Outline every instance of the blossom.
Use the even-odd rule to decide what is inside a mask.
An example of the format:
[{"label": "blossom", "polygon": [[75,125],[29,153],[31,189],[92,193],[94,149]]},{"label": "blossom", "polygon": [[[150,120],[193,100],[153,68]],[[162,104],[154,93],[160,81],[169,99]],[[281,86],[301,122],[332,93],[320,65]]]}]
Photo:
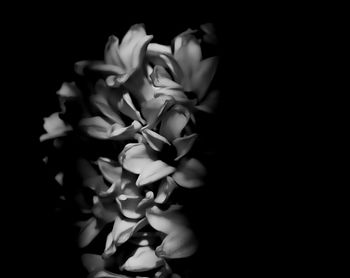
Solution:
[{"label": "blossom", "polygon": [[197,137],[195,133],[186,134],[191,115],[187,109],[180,105],[174,105],[160,117],[160,124],[159,133],[145,128],[141,130],[142,134],[141,142],[128,144],[124,149],[119,156],[120,163],[122,167],[135,174],[139,175],[135,185],[142,186],[154,182],[171,175],[175,182],[181,186],[189,188],[197,187],[202,185],[206,170],[202,163],[195,158],[184,157],[189,153]]},{"label": "blossom", "polygon": [[[200,26],[202,31],[189,29],[175,37],[171,46],[151,42],[153,36],[147,34],[142,24],[132,25],[121,41],[115,36],[110,36],[105,46],[103,61],[81,61],[76,64],[76,72],[80,75],[79,82],[64,82],[58,92],[61,110],[44,119],[44,134],[40,137],[41,141],[59,138],[68,142],[62,146],[71,146],[74,151],[62,154],[72,168],[67,176],[62,169],[54,169],[56,179],[62,187],[71,186],[67,191],[77,205],[76,225],[79,229],[78,244],[82,251],[82,263],[89,273],[89,278],[117,277],[121,278],[134,277],[175,278],[180,277],[170,266],[170,260],[193,256],[199,247],[196,236],[175,192],[182,187],[184,192],[203,186],[207,170],[201,159],[201,151],[196,145],[201,135],[197,125],[201,111],[213,113],[219,92],[211,86],[218,64],[218,56],[207,57],[202,48],[204,44],[215,44],[217,40],[210,24]],[[73,182],[65,184],[70,177]]]},{"label": "blossom", "polygon": [[[150,57],[151,61],[156,65],[151,72],[150,77],[155,88],[155,95],[171,95],[179,101],[187,101],[192,99],[196,109],[211,113],[215,107],[218,93],[216,89],[209,93],[208,90],[216,71],[219,57],[215,56],[202,59],[202,52],[200,42],[195,35],[196,31],[190,29],[175,38],[173,42],[173,52],[170,51],[170,47],[151,44],[147,53]],[[215,37],[212,31],[211,25],[204,25],[202,26],[206,31],[205,41],[215,42]],[[190,97],[187,93],[191,93]]]},{"label": "blossom", "polygon": [[131,27],[122,40],[120,44],[118,38],[114,36],[110,36],[105,48],[105,56],[104,61],[81,61],[76,64],[76,71],[80,74],[84,74],[85,70],[90,70],[100,72],[105,76],[107,84],[112,87],[118,87],[122,85],[126,87],[140,102],[151,99],[153,96],[153,90],[151,86],[143,73],[143,69],[142,67],[145,54],[148,43],[152,40],[153,36],[146,34],[143,24],[136,24]]}]

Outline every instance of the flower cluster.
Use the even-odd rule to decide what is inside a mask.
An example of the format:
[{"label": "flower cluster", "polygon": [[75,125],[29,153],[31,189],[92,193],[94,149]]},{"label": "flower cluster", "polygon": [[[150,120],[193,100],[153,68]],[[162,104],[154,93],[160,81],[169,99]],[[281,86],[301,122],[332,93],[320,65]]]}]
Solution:
[{"label": "flower cluster", "polygon": [[[203,162],[199,159],[194,147],[200,135],[196,127],[196,112],[212,113],[218,92],[211,85],[218,63],[218,56],[202,58],[202,44],[214,44],[216,39],[211,24],[202,25],[198,30],[188,30],[174,38],[171,46],[152,43],[153,35],[147,35],[142,23],[131,27],[120,42],[116,36],[109,37],[102,61],[81,61],[75,64],[76,82],[64,83],[57,93],[61,104],[61,110],[44,119],[45,134],[40,137],[40,141],[54,141],[57,148],[63,148],[68,144],[74,144],[74,150],[69,155],[68,171],[73,182],[70,189],[79,212],[77,224],[79,228],[78,243],[82,250],[82,262],[91,277],[181,277],[169,267],[169,260],[193,256],[198,246],[196,237],[174,193],[179,187],[188,190],[202,186],[205,180],[206,168]],[[57,172],[57,180],[62,184],[70,177],[63,170]],[[95,241],[103,242],[103,251],[91,251]]]}]

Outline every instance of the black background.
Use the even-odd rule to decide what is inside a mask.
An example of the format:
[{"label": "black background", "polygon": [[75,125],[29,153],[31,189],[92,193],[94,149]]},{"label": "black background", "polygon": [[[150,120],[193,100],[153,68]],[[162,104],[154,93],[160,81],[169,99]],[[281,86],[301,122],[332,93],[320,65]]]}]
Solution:
[{"label": "black background", "polygon": [[41,148],[37,139],[41,132],[42,118],[49,115],[57,106],[55,94],[63,81],[71,81],[74,62],[84,59],[102,58],[104,45],[109,35],[114,34],[121,38],[133,23],[145,23],[147,32],[163,43],[169,42],[177,33],[206,22],[214,22],[219,36],[221,61],[218,71],[218,81],[221,91],[220,108],[215,117],[214,124],[210,123],[212,143],[217,145],[217,157],[211,175],[209,188],[194,201],[198,215],[197,230],[201,231],[201,240],[206,243],[195,265],[196,277],[244,277],[254,274],[288,274],[304,261],[298,256],[294,256],[300,231],[292,224],[294,220],[290,212],[298,209],[298,203],[289,206],[295,183],[294,171],[299,170],[291,155],[297,148],[298,139],[292,135],[289,111],[293,100],[294,87],[290,79],[291,72],[295,76],[294,65],[299,45],[291,39],[294,34],[284,20],[284,12],[276,18],[256,7],[232,9],[232,13],[224,8],[213,8],[205,13],[199,9],[189,10],[183,7],[178,10],[168,7],[155,11],[151,5],[137,13],[132,9],[125,9],[116,4],[111,6],[90,6],[86,9],[54,5],[28,12],[12,18],[7,29],[9,36],[5,43],[11,66],[8,70],[10,76],[5,82],[9,87],[4,94],[12,99],[3,103],[9,106],[4,122],[11,119],[9,127],[4,128],[6,143],[3,151],[10,154],[6,169],[4,182],[5,192],[4,229],[11,242],[6,251],[6,267],[17,273],[35,274],[35,277],[79,277],[74,247],[69,228],[64,225],[65,219],[53,218],[55,194],[49,187],[49,178],[46,174],[41,161]]}]

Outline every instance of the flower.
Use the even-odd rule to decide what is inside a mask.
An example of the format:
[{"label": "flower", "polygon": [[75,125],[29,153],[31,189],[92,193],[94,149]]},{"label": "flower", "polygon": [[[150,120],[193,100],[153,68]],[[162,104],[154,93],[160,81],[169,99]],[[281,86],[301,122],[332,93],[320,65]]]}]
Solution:
[{"label": "flower", "polygon": [[142,186],[154,182],[171,175],[175,182],[181,186],[188,188],[194,188],[202,185],[205,174],[205,167],[195,158],[189,158],[185,157],[191,149],[198,135],[195,133],[191,133],[190,129],[188,125],[190,120],[191,115],[188,109],[183,106],[176,104],[166,111],[159,119],[159,133],[147,128],[141,129],[142,136],[139,143],[127,144],[119,156],[120,163],[122,167],[131,172],[139,175],[135,185]]},{"label": "flower", "polygon": [[125,86],[140,102],[151,99],[153,96],[153,89],[144,75],[142,66],[147,46],[154,36],[150,35],[147,35],[142,24],[136,24],[131,27],[124,37],[121,43],[119,45],[119,39],[114,36],[110,36],[105,48],[105,56],[104,61],[81,61],[75,64],[77,73],[82,74],[87,70],[97,71],[104,74],[108,86],[113,87]]},{"label": "flower", "polygon": [[172,259],[186,258],[194,255],[198,247],[198,242],[175,192],[185,188],[182,192],[203,186],[207,170],[202,161],[198,141],[200,130],[197,126],[201,112],[213,113],[218,92],[211,85],[218,65],[218,56],[206,57],[202,48],[204,44],[215,44],[217,40],[211,25],[205,24],[200,27],[202,31],[190,29],[175,37],[171,47],[151,42],[153,35],[147,35],[142,23],[131,26],[121,41],[115,36],[110,36],[105,48],[103,61],[81,61],[76,64],[76,71],[80,76],[78,82],[64,83],[57,93],[60,101],[61,110],[44,119],[45,134],[40,137],[41,141],[59,138],[63,141],[62,148],[70,146],[72,151],[62,152],[62,160],[55,165],[55,178],[62,187],[71,186],[67,192],[77,205],[76,224],[79,229],[78,244],[82,251],[82,263],[89,273],[89,278],[115,277],[119,278],[136,277],[174,278],[179,277],[169,265]]}]

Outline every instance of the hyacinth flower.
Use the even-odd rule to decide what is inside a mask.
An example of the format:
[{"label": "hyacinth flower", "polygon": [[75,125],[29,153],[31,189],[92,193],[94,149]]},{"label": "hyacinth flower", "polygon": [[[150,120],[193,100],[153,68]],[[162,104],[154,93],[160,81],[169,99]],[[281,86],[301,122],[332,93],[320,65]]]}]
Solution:
[{"label": "hyacinth flower", "polygon": [[81,61],[76,64],[76,71],[81,74],[88,70],[101,72],[105,76],[106,82],[110,87],[118,87],[122,85],[127,88],[140,103],[153,97],[153,89],[143,73],[143,62],[147,46],[154,36],[150,35],[147,35],[142,24],[136,24],[131,27],[122,40],[120,44],[118,38],[114,36],[110,36],[109,40],[105,48],[105,57],[104,61]]},{"label": "hyacinth flower", "polygon": [[214,56],[203,59],[202,55],[201,44],[203,42],[214,44],[216,43],[215,33],[211,24],[205,24],[201,26],[205,33],[202,39],[198,39],[195,35],[199,31],[190,29],[176,37],[173,41],[172,47],[153,43],[149,44],[146,55],[155,67],[148,66],[148,72],[149,76],[155,89],[155,96],[166,95],[174,97],[177,101],[191,104],[197,109],[211,114],[215,108],[218,96],[218,90],[208,90],[216,72],[218,61],[218,57]]},{"label": "hyacinth flower", "polygon": [[[57,93],[60,101],[61,110],[44,119],[44,133],[39,139],[43,141],[70,138],[75,139],[66,141],[77,149],[66,157],[75,175],[71,196],[79,209],[76,225],[79,229],[77,240],[82,252],[82,262],[90,277],[179,277],[169,265],[170,260],[190,257],[197,251],[198,243],[188,220],[173,193],[182,187],[189,190],[203,186],[206,173],[206,169],[193,147],[198,140],[196,110],[212,113],[218,93],[210,87],[217,68],[217,57],[202,58],[202,42],[215,43],[216,39],[209,24],[201,26],[204,36],[198,39],[198,30],[189,30],[175,37],[172,47],[150,42],[154,36],[147,35],[142,23],[131,27],[120,43],[117,37],[111,36],[105,45],[104,61],[83,61],[76,63],[76,71],[79,76],[78,82],[64,83]],[[63,187],[67,178],[61,176],[56,178]],[[95,252],[92,246],[99,246]]]}]

